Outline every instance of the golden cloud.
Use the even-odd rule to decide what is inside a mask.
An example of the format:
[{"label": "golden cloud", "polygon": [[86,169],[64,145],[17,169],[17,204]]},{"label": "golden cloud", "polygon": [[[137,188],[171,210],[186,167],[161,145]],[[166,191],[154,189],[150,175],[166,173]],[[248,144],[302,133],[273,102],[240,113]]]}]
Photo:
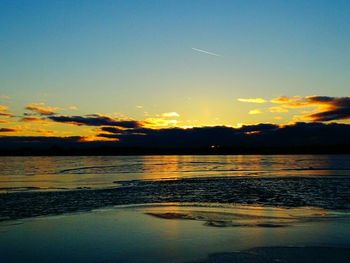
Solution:
[{"label": "golden cloud", "polygon": [[276,106],[272,107],[270,107],[269,110],[271,113],[283,113],[288,112],[288,109],[282,107]]},{"label": "golden cloud", "polygon": [[295,116],[294,119],[301,120],[324,121],[341,120],[350,119],[350,97],[340,97],[318,96],[310,96],[302,97],[298,96],[294,97],[289,97],[283,96],[271,100],[271,102],[276,103],[282,104],[282,107],[291,108],[296,108],[315,107],[316,109],[311,112],[305,113],[301,116]]},{"label": "golden cloud", "polygon": [[0,116],[11,117],[12,115],[7,111],[8,109],[8,107],[4,105],[0,105]]},{"label": "golden cloud", "polygon": [[259,109],[252,109],[254,110],[250,110],[248,113],[252,115],[262,114],[262,111]]},{"label": "golden cloud", "polygon": [[145,120],[144,127],[151,128],[160,128],[164,127],[175,126],[178,122],[178,121],[174,119],[156,118],[148,118]]},{"label": "golden cloud", "polygon": [[43,103],[31,103],[26,106],[25,109],[37,113],[41,115],[53,115],[57,113],[57,112],[60,108],[55,107],[47,106]]},{"label": "golden cloud", "polygon": [[262,98],[238,98],[238,101],[242,102],[255,103],[259,103],[259,104],[267,102],[266,101],[266,100]]},{"label": "golden cloud", "polygon": [[22,118],[21,121],[26,122],[32,122],[43,121],[43,118],[35,116],[26,116]]},{"label": "golden cloud", "polygon": [[166,112],[168,113],[163,113],[161,116],[166,118],[171,117],[180,117],[180,115],[176,112]]}]

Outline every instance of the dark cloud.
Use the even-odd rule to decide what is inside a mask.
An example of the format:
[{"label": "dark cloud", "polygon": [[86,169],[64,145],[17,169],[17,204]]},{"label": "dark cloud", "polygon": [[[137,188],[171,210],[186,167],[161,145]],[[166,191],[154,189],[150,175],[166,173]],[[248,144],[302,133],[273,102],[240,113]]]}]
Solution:
[{"label": "dark cloud", "polygon": [[119,134],[123,134],[121,133],[125,132],[125,130],[120,128],[114,127],[102,127],[101,130],[102,131],[110,133]]},{"label": "dark cloud", "polygon": [[341,120],[350,119],[350,97],[341,97],[319,96],[309,96],[305,97],[282,97],[276,98],[271,100],[271,102],[280,104],[284,107],[291,108],[316,107],[317,111],[312,113],[301,116],[303,119],[310,120],[317,122],[324,122],[336,120]]},{"label": "dark cloud", "polygon": [[5,133],[10,132],[16,132],[16,129],[10,128],[0,128],[0,132],[5,132],[3,133],[7,132]]},{"label": "dark cloud", "polygon": [[112,126],[126,128],[137,128],[142,126],[142,122],[133,120],[121,120],[110,118],[112,117],[97,115],[89,115],[85,116],[49,116],[48,118],[53,121],[57,122],[66,123],[77,125],[96,126]]},{"label": "dark cloud", "polygon": [[307,117],[312,119],[314,121],[326,121],[339,120],[350,119],[350,97],[343,97],[337,98],[321,96],[313,96],[315,97],[310,97],[310,101],[315,102],[326,104],[326,109],[316,113],[310,114]]},{"label": "dark cloud", "polygon": [[350,119],[350,107],[343,107],[337,109],[326,111],[321,112],[308,115],[308,117],[312,119],[314,121],[328,121],[339,120]]},{"label": "dark cloud", "polygon": [[240,129],[239,127],[239,131],[244,132],[260,132],[272,130],[276,129],[280,126],[272,124],[271,124],[259,124],[255,125],[243,125]]},{"label": "dark cloud", "polygon": [[0,116],[9,117],[13,117],[12,114],[8,113],[0,112]]}]

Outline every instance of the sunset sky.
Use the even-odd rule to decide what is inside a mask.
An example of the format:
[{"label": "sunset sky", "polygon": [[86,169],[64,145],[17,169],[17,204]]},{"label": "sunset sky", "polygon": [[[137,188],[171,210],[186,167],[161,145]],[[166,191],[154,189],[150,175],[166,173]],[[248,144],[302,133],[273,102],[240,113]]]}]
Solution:
[{"label": "sunset sky", "polygon": [[94,139],[101,126],[125,129],[138,127],[153,128],[217,126],[222,125],[236,127],[261,123],[290,124],[297,122],[328,122],[350,123],[350,100],[349,96],[350,78],[350,1],[246,1],[69,1],[0,1],[0,135],[7,136],[19,135],[42,136],[83,136]]}]

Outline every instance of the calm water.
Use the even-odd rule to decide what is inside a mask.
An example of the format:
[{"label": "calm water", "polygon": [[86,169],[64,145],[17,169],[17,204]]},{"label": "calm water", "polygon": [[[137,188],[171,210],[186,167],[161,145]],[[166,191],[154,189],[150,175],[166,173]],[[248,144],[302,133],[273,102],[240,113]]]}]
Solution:
[{"label": "calm water", "polygon": [[[161,206],[146,206],[97,210],[87,213],[81,213],[6,222],[0,222],[0,252],[3,262],[72,262],[198,262],[213,253],[244,251],[237,254],[237,260],[223,261],[230,262],[348,262],[350,242],[350,224],[348,213],[335,213],[313,208],[285,209],[254,207],[229,207],[220,209],[204,207],[187,207],[165,204]],[[225,227],[214,227],[209,225],[200,218],[188,220],[182,219],[165,219],[152,216],[148,213],[185,214],[198,214],[206,216],[218,222],[232,222],[235,226]],[[245,250],[257,247],[276,247],[284,247],[284,251],[280,256],[273,251],[264,251],[263,256],[254,252],[255,257],[248,260],[242,261],[242,257],[246,255]],[[244,226],[247,222],[266,221],[288,222],[286,227],[274,227]],[[292,248],[298,248],[297,259],[289,260],[288,257],[293,257]],[[315,252],[311,255],[303,251],[308,247],[312,247]],[[326,247],[332,247],[333,251],[329,252]],[[336,247],[344,249],[334,251]],[[211,262],[222,262],[217,259]]]},{"label": "calm water", "polygon": [[350,176],[350,155],[237,155],[233,156],[106,156],[64,157],[0,157],[0,192],[24,191],[66,190],[80,188],[104,188],[115,187],[118,181],[141,180],[151,180],[174,179],[194,177],[231,176],[264,177],[289,176]]}]

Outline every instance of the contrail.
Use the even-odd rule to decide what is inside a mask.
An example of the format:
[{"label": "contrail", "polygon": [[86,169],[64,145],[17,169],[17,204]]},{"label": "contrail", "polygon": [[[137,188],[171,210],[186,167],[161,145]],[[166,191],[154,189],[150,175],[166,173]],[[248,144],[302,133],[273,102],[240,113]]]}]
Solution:
[{"label": "contrail", "polygon": [[195,48],[192,48],[193,50],[207,54],[215,56],[219,56],[220,58],[221,55],[211,52],[199,49]]}]

